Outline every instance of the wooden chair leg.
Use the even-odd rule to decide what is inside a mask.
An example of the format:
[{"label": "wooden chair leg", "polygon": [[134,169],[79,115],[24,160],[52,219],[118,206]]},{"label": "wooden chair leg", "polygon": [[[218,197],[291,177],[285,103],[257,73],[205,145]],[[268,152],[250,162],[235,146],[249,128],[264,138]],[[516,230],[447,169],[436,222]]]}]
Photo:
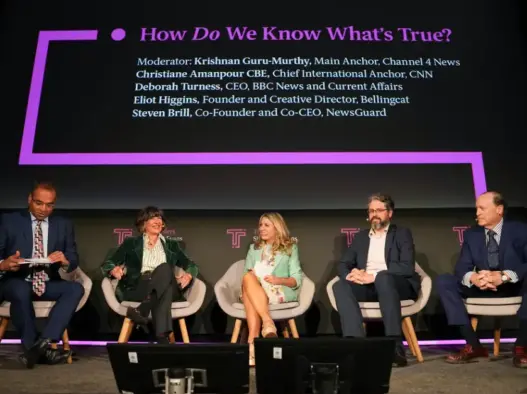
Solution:
[{"label": "wooden chair leg", "polygon": [[421,363],[424,362],[424,359],[421,352],[417,339],[411,318],[406,316],[403,320],[403,324],[407,325],[405,326],[413,346],[415,350],[417,360]]},{"label": "wooden chair leg", "polygon": [[406,326],[403,322],[402,327],[403,334],[408,344],[408,346],[411,352],[414,357],[416,356],[416,352],[411,337],[408,332],[408,330]]},{"label": "wooden chair leg", "polygon": [[125,318],[123,322],[122,328],[118,339],[118,343],[127,343],[131,335],[134,325],[133,321],[129,318]]},{"label": "wooden chair leg", "polygon": [[231,339],[231,343],[236,343],[238,339],[240,333],[242,322],[242,320],[240,319],[236,319],[235,322],[233,330]]},{"label": "wooden chair leg", "polygon": [[283,321],[279,324],[281,324],[282,332],[283,337],[285,338],[289,338],[290,336],[289,337],[288,323],[284,321]]},{"label": "wooden chair leg", "polygon": [[501,320],[498,318],[495,319],[494,334],[494,356],[498,356],[499,354],[500,349],[501,329]]},{"label": "wooden chair leg", "polygon": [[288,322],[289,328],[293,337],[294,338],[298,339],[299,337],[298,331],[297,330],[296,323],[294,319],[289,319]]},{"label": "wooden chair leg", "polygon": [[176,342],[175,339],[175,335],[173,331],[169,334],[169,337],[168,338],[170,343],[173,344]]},{"label": "wooden chair leg", "polygon": [[367,327],[366,322],[363,322],[362,324],[364,332],[367,334]]},{"label": "wooden chair leg", "polygon": [[478,323],[478,317],[472,317],[471,320],[471,325],[474,331],[478,330],[477,329]]},{"label": "wooden chair leg", "polygon": [[[63,347],[64,351],[69,351],[71,350],[69,340],[68,330],[66,329],[63,334],[62,339],[63,343]],[[70,355],[67,360],[68,365],[69,364],[72,364],[72,356]]]},{"label": "wooden chair leg", "polygon": [[9,318],[7,317],[2,317],[0,321],[0,341],[2,340],[4,336],[9,322]]},{"label": "wooden chair leg", "polygon": [[184,318],[180,318],[179,320],[179,324],[182,336],[183,342],[187,344],[190,343],[189,336],[187,329],[186,323]]}]

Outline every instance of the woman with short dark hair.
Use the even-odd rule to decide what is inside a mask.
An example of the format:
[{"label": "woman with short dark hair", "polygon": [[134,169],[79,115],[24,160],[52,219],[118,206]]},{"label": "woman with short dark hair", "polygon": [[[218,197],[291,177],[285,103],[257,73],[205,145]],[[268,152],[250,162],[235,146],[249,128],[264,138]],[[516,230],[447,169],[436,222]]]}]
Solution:
[{"label": "woman with short dark hair", "polygon": [[[116,290],[116,296],[121,301],[130,301],[141,302],[137,308],[128,307],[127,317],[137,324],[146,328],[148,318],[151,312],[158,343],[167,343],[172,332],[172,325],[171,306],[172,302],[184,301],[184,291],[198,274],[198,268],[183,251],[176,240],[165,237],[161,234],[167,224],[162,210],[155,207],[150,206],[141,210],[137,215],[136,226],[141,235],[126,238],[120,246],[103,264],[101,268],[104,275],[119,280]],[[182,275],[176,276],[176,266],[185,271]]]}]

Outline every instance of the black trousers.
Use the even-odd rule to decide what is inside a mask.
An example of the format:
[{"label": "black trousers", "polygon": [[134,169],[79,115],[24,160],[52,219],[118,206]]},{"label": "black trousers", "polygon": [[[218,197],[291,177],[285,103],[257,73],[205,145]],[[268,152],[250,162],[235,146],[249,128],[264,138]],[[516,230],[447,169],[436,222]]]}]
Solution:
[{"label": "black trousers", "polygon": [[173,323],[171,313],[171,306],[172,302],[176,302],[185,301],[183,291],[177,282],[171,265],[164,263],[154,269],[154,271],[145,273],[141,276],[137,286],[133,289],[126,291],[123,295],[124,301],[143,302],[150,302],[153,323],[155,330],[157,336],[162,336],[173,331]]},{"label": "black trousers", "polygon": [[333,285],[333,289],[340,318],[344,337],[364,337],[366,334],[363,327],[363,320],[361,311],[359,306],[359,302],[379,302],[386,336],[395,337],[402,337],[401,318],[401,300],[417,300],[417,295],[415,291],[408,280],[401,276],[391,274],[386,271],[382,271],[377,274],[374,284],[362,285],[345,280],[340,280]]}]

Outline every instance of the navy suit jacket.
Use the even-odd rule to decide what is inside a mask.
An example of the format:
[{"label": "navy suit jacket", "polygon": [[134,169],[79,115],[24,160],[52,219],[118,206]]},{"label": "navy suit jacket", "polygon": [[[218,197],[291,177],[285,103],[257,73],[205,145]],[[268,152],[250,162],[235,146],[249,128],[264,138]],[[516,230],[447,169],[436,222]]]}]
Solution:
[{"label": "navy suit jacket", "polygon": [[[393,274],[402,276],[410,282],[417,294],[420,289],[420,280],[419,276],[415,271],[415,250],[413,238],[411,231],[406,228],[390,224],[386,237],[385,250],[385,258],[388,272]],[[356,234],[351,245],[346,251],[338,266],[338,275],[343,281],[353,268],[366,269],[367,259],[369,250],[370,240],[369,233],[370,229],[365,229]]]},{"label": "navy suit jacket", "polygon": [[[2,215],[0,222],[0,260],[4,259],[20,251],[21,258],[31,258],[33,251],[33,236],[31,218],[29,211],[23,212],[15,212]],[[47,251],[48,255],[56,251],[61,251],[68,260],[70,264],[68,272],[75,270],[78,266],[78,256],[73,225],[71,221],[63,217],[51,215],[49,219]],[[51,279],[60,279],[59,269],[62,266],[58,263],[50,266],[48,273]],[[4,277],[17,276],[27,276],[29,272],[28,266],[23,266],[18,272],[6,272]]]},{"label": "navy suit jacket", "polygon": [[[509,270],[513,271],[517,274],[520,281],[524,278],[527,273],[527,224],[519,222],[505,220],[503,224],[499,246],[500,265],[499,270]],[[470,271],[490,270],[487,260],[487,250],[485,229],[480,226],[474,226],[464,232],[464,240],[462,245],[461,252],[455,267],[455,274],[461,282],[465,274]]]}]

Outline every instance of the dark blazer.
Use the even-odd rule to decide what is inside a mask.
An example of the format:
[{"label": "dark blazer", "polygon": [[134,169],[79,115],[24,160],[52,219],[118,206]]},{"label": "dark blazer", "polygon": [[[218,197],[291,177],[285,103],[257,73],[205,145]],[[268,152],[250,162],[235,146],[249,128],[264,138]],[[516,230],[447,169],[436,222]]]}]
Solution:
[{"label": "dark blazer", "polygon": [[[390,224],[386,237],[385,252],[385,256],[388,272],[393,274],[402,276],[406,278],[417,293],[420,291],[420,280],[419,276],[415,271],[415,251],[413,237],[411,231],[406,228]],[[338,266],[338,275],[343,281],[353,268],[366,269],[370,240],[369,233],[370,229],[364,229],[355,235],[352,243],[345,253]]]},{"label": "dark blazer", "polygon": [[[519,222],[505,220],[503,224],[499,246],[500,264],[499,270],[510,270],[515,272],[522,281],[527,273],[527,224]],[[474,226],[464,232],[464,239],[459,257],[455,267],[455,274],[461,281],[467,272],[472,271],[489,270],[487,258],[487,250],[485,229],[480,226]]]},{"label": "dark blazer", "polygon": [[[118,299],[122,300],[123,295],[127,290],[131,290],[136,288],[141,277],[141,273],[144,243],[143,236],[130,237],[126,238],[116,251],[102,264],[101,268],[102,272],[105,277],[111,277],[110,273],[115,266],[124,265],[126,269],[126,273],[118,283],[116,290],[116,295]],[[197,277],[198,273],[198,267],[184,252],[177,241],[165,236],[165,242],[162,242],[168,264],[179,267],[191,274],[193,279]]]},{"label": "dark blazer", "polygon": [[[31,258],[33,251],[33,238],[31,218],[29,211],[15,212],[2,215],[0,222],[0,260],[9,257],[19,251],[22,258]],[[47,219],[49,220],[47,249],[48,255],[56,251],[61,251],[68,260],[70,264],[68,272],[75,270],[78,266],[78,256],[73,223],[68,218],[52,215]],[[62,266],[59,263],[50,265],[48,272],[50,279],[60,279],[59,270]],[[5,273],[5,277],[14,276],[27,276],[29,272],[29,268],[25,266],[18,271]]]}]

